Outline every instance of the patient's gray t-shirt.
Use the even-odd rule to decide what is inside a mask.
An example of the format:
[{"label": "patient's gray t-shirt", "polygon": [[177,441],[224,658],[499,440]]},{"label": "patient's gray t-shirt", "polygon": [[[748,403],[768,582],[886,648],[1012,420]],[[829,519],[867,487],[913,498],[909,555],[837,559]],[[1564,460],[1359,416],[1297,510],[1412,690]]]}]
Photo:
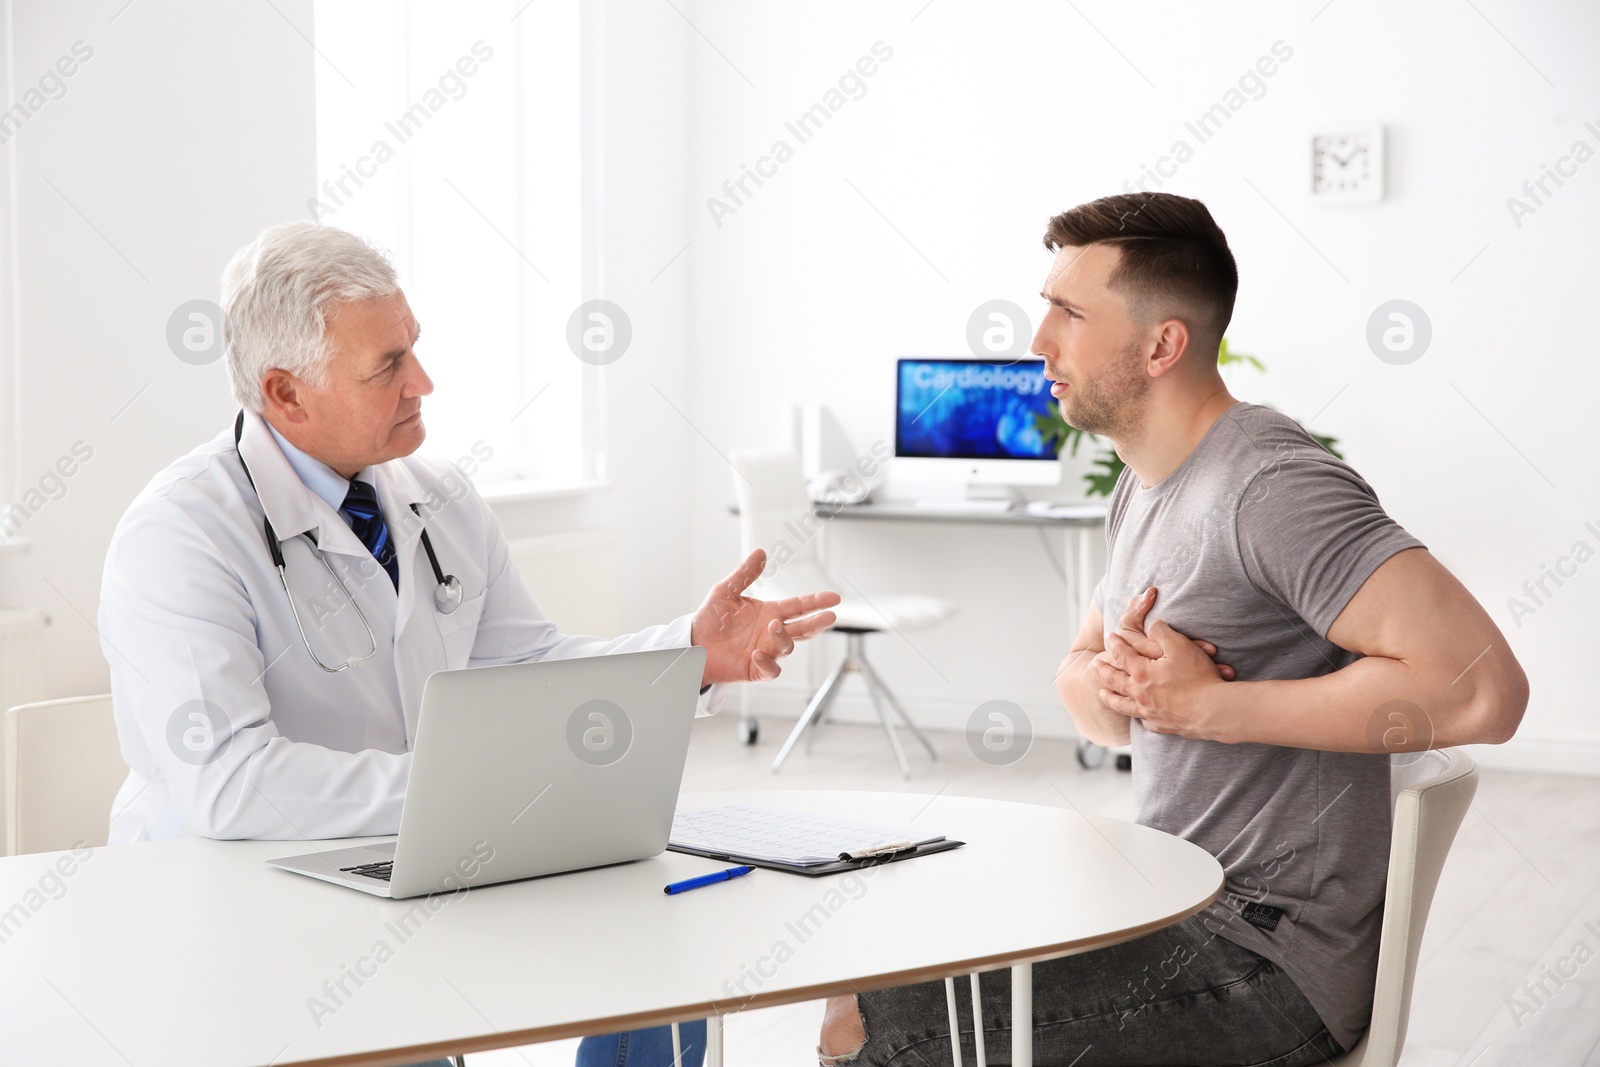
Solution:
[{"label": "patient's gray t-shirt", "polygon": [[[1326,632],[1367,578],[1392,555],[1422,544],[1386,515],[1371,488],[1351,467],[1324,451],[1299,424],[1272,409],[1240,402],[1221,415],[1187,459],[1166,480],[1145,489],[1128,469],[1114,488],[1107,520],[1108,570],[1093,597],[1112,632],[1133,596],[1154,585],[1159,595],[1146,623],[1162,619],[1182,634],[1216,644],[1217,662],[1233,665],[1239,680],[1300,679],[1336,672],[1359,657],[1328,642]],[[1296,982],[1337,1042],[1349,1050],[1370,1020],[1390,838],[1390,761],[1386,754],[1337,753],[1253,743],[1227,744],[1147,731],[1137,719],[1130,724],[1137,821],[1183,838],[1213,853],[1225,870],[1225,894],[1203,913],[1206,929],[1274,961]]]}]

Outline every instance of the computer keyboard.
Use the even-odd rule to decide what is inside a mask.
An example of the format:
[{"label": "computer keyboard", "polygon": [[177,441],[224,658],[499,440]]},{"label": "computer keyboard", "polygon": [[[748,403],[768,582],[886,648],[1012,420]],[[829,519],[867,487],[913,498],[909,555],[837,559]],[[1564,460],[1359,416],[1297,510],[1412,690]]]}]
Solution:
[{"label": "computer keyboard", "polygon": [[386,882],[391,880],[393,860],[363,864],[339,869],[344,873],[352,873]]}]

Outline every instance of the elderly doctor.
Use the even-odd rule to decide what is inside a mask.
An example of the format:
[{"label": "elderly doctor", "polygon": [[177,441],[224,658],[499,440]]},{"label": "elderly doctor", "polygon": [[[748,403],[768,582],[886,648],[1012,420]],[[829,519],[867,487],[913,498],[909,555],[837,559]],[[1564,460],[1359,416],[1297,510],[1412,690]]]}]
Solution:
[{"label": "elderly doctor", "polygon": [[831,591],[768,603],[742,596],[765,564],[759,549],[711,591],[696,613],[613,640],[563,634],[541,611],[518,577],[494,514],[450,463],[414,455],[426,437],[421,402],[433,389],[414,348],[420,331],[390,263],[360,237],[301,221],[268,228],[233,258],[224,272],[222,294],[231,388],[244,411],[221,434],[167,466],[136,498],[117,527],[107,555],[99,617],[122,752],[131,770],[112,807],[109,841],[116,844],[184,836],[294,840],[397,833],[424,681],[435,670],[693,645],[707,648],[704,684],[770,679],[794,645],[833,624]]}]

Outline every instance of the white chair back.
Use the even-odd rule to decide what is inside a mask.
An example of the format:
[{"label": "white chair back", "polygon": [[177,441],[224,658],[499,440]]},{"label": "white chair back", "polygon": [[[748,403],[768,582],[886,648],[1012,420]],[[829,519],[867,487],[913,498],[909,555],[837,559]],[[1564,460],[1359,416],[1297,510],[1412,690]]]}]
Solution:
[{"label": "white chair back", "polygon": [[822,568],[816,540],[826,520],[816,515],[808,493],[798,454],[791,450],[742,450],[731,453],[740,522],[742,554],[746,555],[758,547],[767,550],[769,562],[767,576],[756,587],[760,595],[779,598],[834,586]]},{"label": "white chair back", "polygon": [[1456,834],[1476,792],[1479,775],[1472,760],[1456,749],[1392,755],[1391,791],[1394,807],[1389,868],[1372,1016],[1369,1029],[1353,1051],[1338,1060],[1338,1067],[1394,1067],[1404,1045],[1416,967],[1425,925],[1441,872]]},{"label": "white chair back", "polygon": [[95,846],[106,844],[112,801],[129,771],[122,758],[112,711],[110,694],[22,704],[8,709],[4,719],[7,771],[7,852],[12,855],[69,849],[84,844]]}]

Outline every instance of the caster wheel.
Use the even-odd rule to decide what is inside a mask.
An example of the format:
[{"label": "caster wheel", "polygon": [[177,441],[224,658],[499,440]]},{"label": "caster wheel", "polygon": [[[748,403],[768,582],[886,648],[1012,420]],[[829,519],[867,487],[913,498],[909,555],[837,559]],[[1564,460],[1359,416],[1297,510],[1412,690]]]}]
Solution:
[{"label": "caster wheel", "polygon": [[1132,759],[1130,754],[1117,754],[1115,764],[1117,770],[1131,772],[1132,766]]},{"label": "caster wheel", "polygon": [[1076,759],[1084,769],[1094,769],[1100,766],[1103,762],[1106,750],[1101,746],[1085,741],[1080,740],[1076,747]]},{"label": "caster wheel", "polygon": [[740,742],[745,745],[754,745],[759,737],[759,721],[752,718],[740,719],[738,728]]}]

